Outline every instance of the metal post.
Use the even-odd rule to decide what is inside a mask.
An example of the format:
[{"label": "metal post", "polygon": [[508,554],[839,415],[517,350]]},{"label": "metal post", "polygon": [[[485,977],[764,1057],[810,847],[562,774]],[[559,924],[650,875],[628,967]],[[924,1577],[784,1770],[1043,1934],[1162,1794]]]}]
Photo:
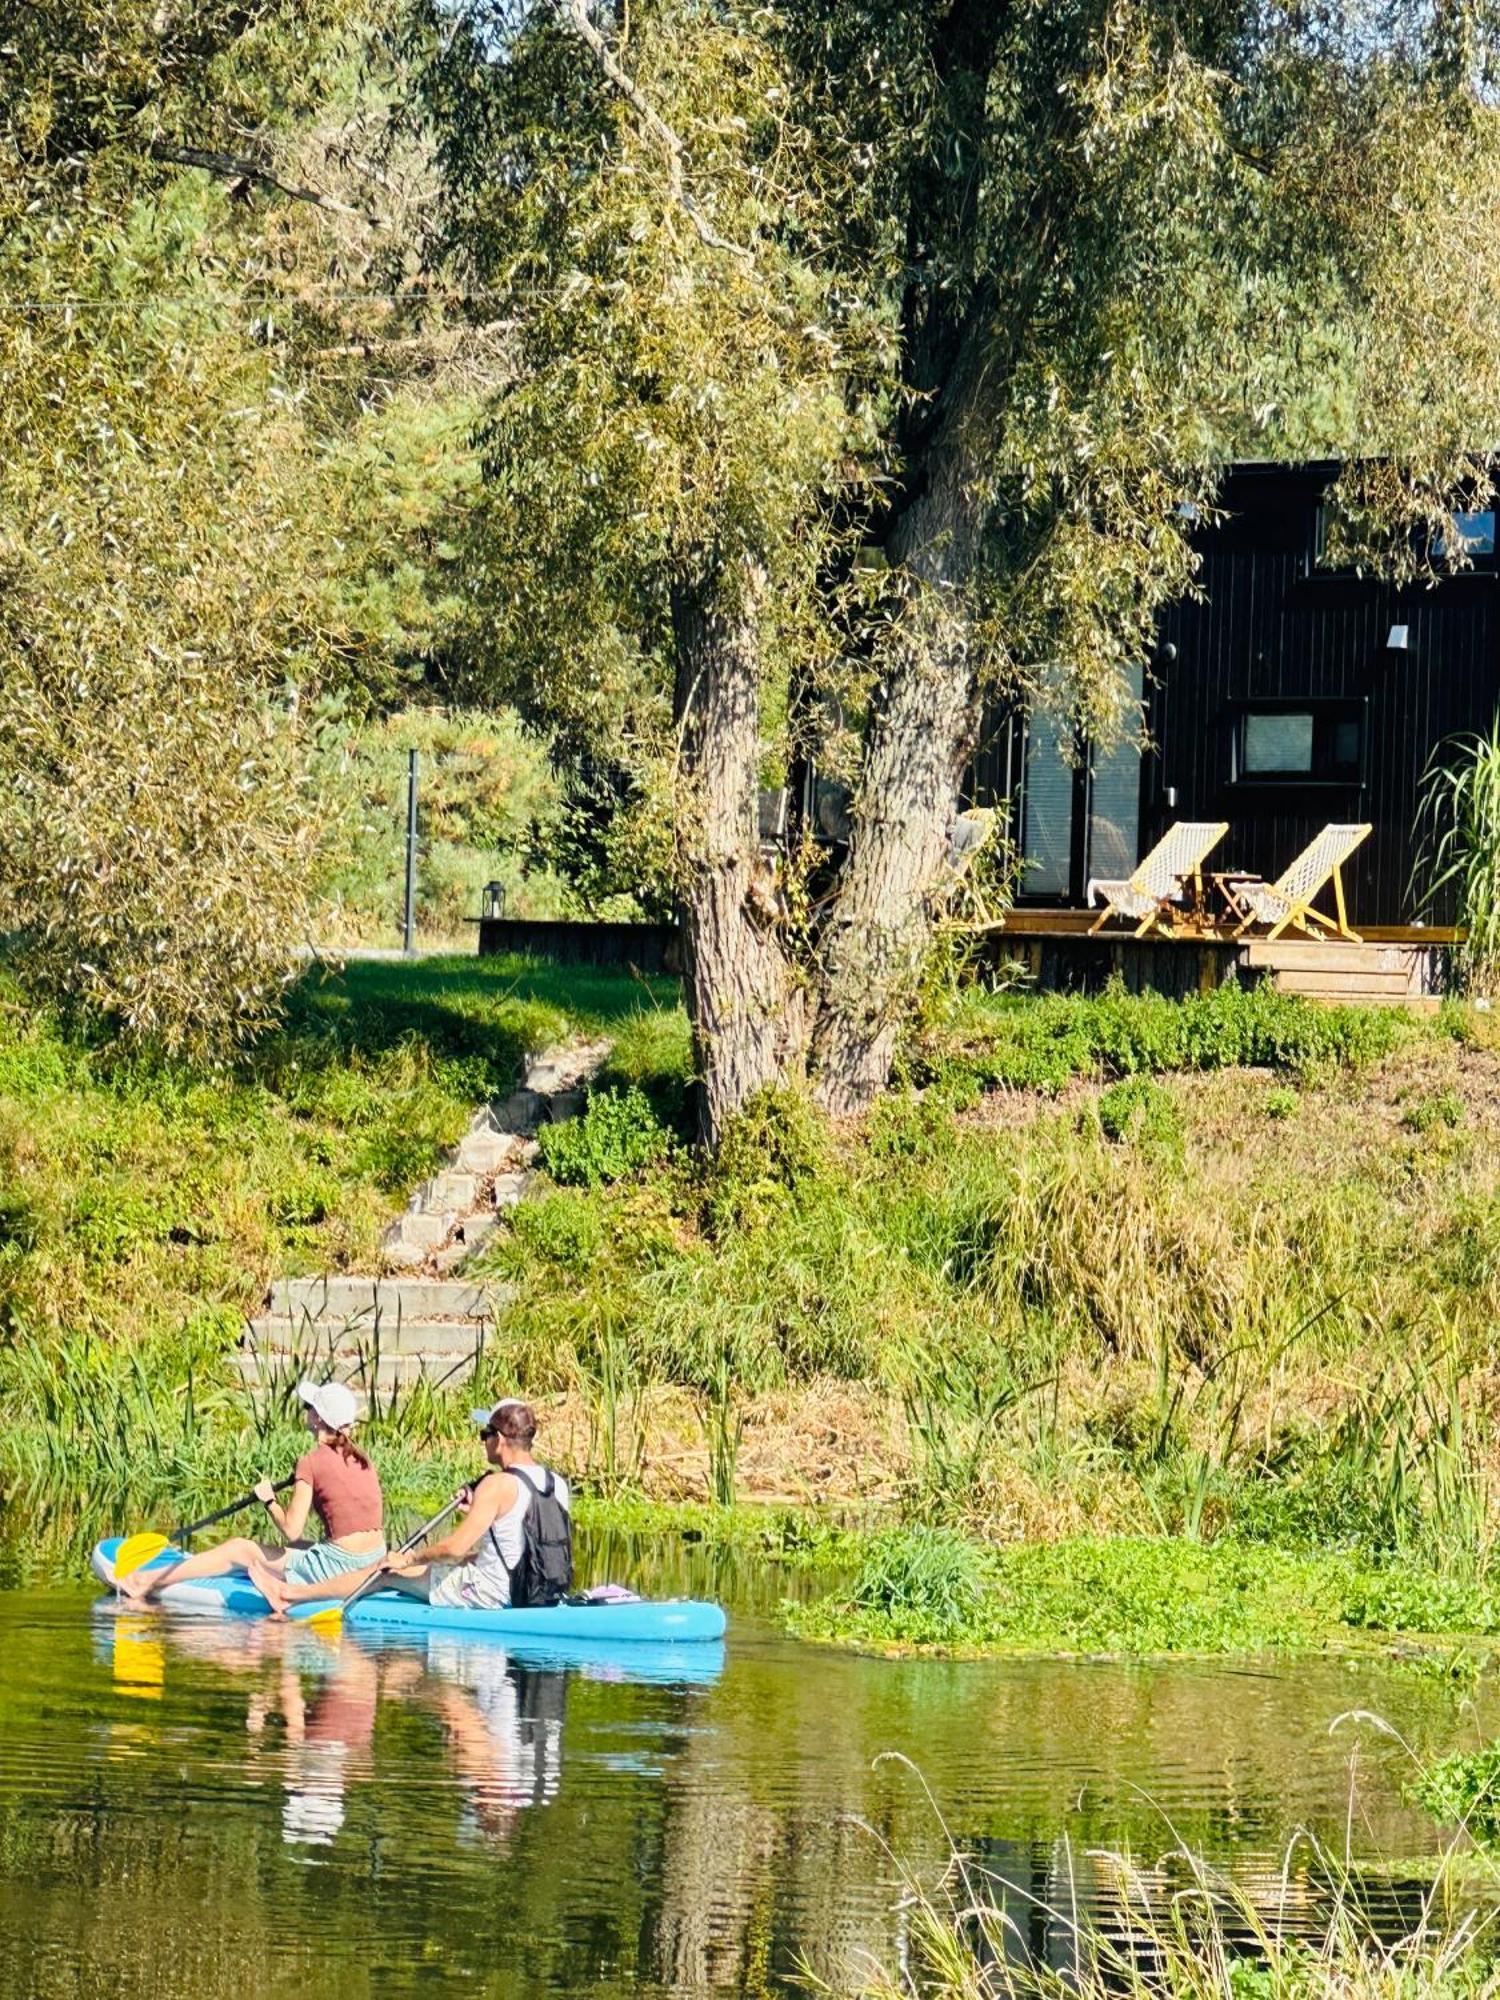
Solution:
[{"label": "metal post", "polygon": [[415,947],[415,889],[417,838],[418,752],[414,747],[408,754],[408,784],[403,951],[408,955],[413,954]]}]

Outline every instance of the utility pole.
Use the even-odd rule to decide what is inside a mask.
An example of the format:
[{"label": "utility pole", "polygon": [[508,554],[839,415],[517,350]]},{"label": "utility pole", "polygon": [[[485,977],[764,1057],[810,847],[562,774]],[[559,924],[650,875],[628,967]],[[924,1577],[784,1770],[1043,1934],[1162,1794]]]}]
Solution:
[{"label": "utility pole", "polygon": [[413,955],[415,947],[415,895],[417,832],[418,752],[414,747],[408,753],[407,816],[403,950],[406,955]]}]

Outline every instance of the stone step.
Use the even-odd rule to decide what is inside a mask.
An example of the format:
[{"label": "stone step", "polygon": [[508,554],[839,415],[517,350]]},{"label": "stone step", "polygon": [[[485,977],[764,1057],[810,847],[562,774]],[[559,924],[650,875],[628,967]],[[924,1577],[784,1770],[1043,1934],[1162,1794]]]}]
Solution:
[{"label": "stone step", "polygon": [[[435,1388],[449,1388],[466,1381],[473,1371],[475,1356],[381,1353],[372,1367],[368,1361],[338,1367],[337,1376],[358,1393],[369,1395],[372,1385],[377,1391],[410,1387],[424,1379]],[[293,1386],[305,1364],[297,1355],[272,1352],[258,1353],[247,1349],[237,1352],[233,1362],[245,1387]]]},{"label": "stone step", "polygon": [[248,1339],[260,1350],[299,1353],[442,1353],[453,1355],[469,1352],[485,1337],[485,1323],[459,1320],[381,1320],[353,1330],[265,1315],[247,1322]]},{"label": "stone step", "polygon": [[442,1170],[420,1185],[407,1202],[408,1213],[449,1211],[455,1214],[464,1213],[475,1208],[479,1200],[479,1179],[475,1173],[451,1167]]},{"label": "stone step", "polygon": [[522,1160],[535,1150],[535,1143],[518,1134],[485,1128],[471,1131],[461,1142],[456,1155],[456,1167],[478,1177],[497,1173]]},{"label": "stone step", "polygon": [[268,1302],[272,1316],[341,1324],[380,1317],[383,1322],[408,1319],[441,1320],[492,1320],[513,1295],[513,1287],[451,1279],[351,1277],[333,1276],[279,1281],[272,1285]]}]

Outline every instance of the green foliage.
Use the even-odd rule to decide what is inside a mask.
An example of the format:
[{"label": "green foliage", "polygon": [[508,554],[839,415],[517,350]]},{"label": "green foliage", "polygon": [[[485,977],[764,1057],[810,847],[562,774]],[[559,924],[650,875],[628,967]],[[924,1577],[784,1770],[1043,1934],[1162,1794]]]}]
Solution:
[{"label": "green foliage", "polygon": [[936,1638],[959,1635],[978,1612],[988,1580],[985,1554],[977,1545],[955,1534],[933,1529],[897,1530],[872,1537],[865,1547],[851,1586],[851,1601],[860,1611],[882,1617],[905,1630],[918,1629]]},{"label": "green foliage", "polygon": [[1402,1124],[1410,1131],[1421,1134],[1437,1129],[1455,1130],[1463,1123],[1465,1114],[1462,1099],[1453,1090],[1446,1090],[1430,1096],[1423,1097],[1408,1106],[1402,1115]]},{"label": "green foliage", "polygon": [[1179,1153],[1182,1141],[1181,1119],[1171,1093],[1148,1077],[1135,1075],[1109,1087],[1100,1096],[1094,1110],[1105,1137],[1115,1143],[1130,1143],[1148,1152]]},{"label": "green foliage", "polygon": [[1500,718],[1497,714],[1488,732],[1437,747],[1424,776],[1417,821],[1418,848],[1411,877],[1422,908],[1427,909],[1450,897],[1456,903],[1456,917],[1462,933],[1456,960],[1468,985],[1480,994],[1491,994],[1500,975]]},{"label": "green foliage", "polygon": [[1151,993],[1131,995],[1116,981],[1098,996],[1044,995],[1039,998],[973,993],[963,998],[910,1057],[916,1077],[948,1085],[965,1076],[983,1085],[1057,1092],[1075,1077],[1119,1078],[1240,1066],[1271,1067],[1314,1078],[1340,1067],[1364,1067],[1391,1052],[1410,1031],[1410,1023],[1394,1009],[1321,1008],[1265,984],[1244,988],[1232,984],[1176,1002]]},{"label": "green foliage", "polygon": [[0,627],[0,928],[32,994],[170,1055],[221,1057],[274,1022],[316,918],[340,791],[348,705],[395,698],[440,661],[454,617],[452,533],[475,475],[471,401],[446,368],[436,312],[413,334],[390,290],[407,284],[421,234],[418,161],[387,129],[401,63],[381,41],[395,24],[345,0],[146,10],[128,0],[70,0],[14,24],[0,116]]},{"label": "green foliage", "polygon": [[798,1635],[870,1646],[1125,1655],[1237,1653],[1321,1649],[1342,1632],[1492,1635],[1500,1607],[1489,1593],[1459,1589],[1413,1566],[1366,1568],[1342,1554],[1292,1551],[1243,1542],[1121,1537],[996,1547],[923,1527],[868,1537],[850,1588],[784,1611]]},{"label": "green foliage", "polygon": [[906,1552],[895,1553],[902,1537],[882,1538],[873,1576],[895,1578],[891,1589],[868,1588],[788,1610],[788,1622],[799,1635],[884,1647],[930,1646],[1091,1654],[1226,1653],[1317,1646],[1338,1618],[1343,1565],[1246,1545],[1121,1538],[1109,1541],[1080,1540],[987,1550],[916,1529],[905,1533]]},{"label": "green foliage", "polygon": [[1461,1825],[1471,1838],[1486,1848],[1500,1842],[1500,1742],[1492,1742],[1476,1752],[1458,1752],[1428,1765],[1408,1788],[1408,1795],[1444,1825]]},{"label": "green foliage", "polygon": [[523,734],[514,715],[410,705],[373,719],[345,719],[319,764],[331,811],[325,862],[327,907],[320,933],[332,943],[397,943],[404,896],[407,753],[418,751],[419,837],[415,911],[419,940],[473,940],[469,921],[478,913],[485,884],[500,881],[510,916],[550,917],[564,914],[565,886],[545,869],[527,865],[536,830],[557,811],[556,791],[541,744]]},{"label": "green foliage", "polygon": [[813,1192],[832,1169],[825,1124],[803,1093],[768,1087],[752,1095],[732,1122],[706,1177],[705,1217],[712,1231],[753,1230],[765,1226]]},{"label": "green foliage", "polygon": [[1266,1116],[1270,1119],[1280,1121],[1294,1117],[1299,1107],[1299,1094],[1294,1087],[1278,1085],[1267,1091],[1263,1103]]},{"label": "green foliage", "polygon": [[541,1157],[550,1175],[561,1185],[597,1188],[622,1179],[659,1159],[670,1145],[670,1137],[644,1093],[634,1087],[624,1090],[598,1089],[591,1092],[580,1116],[542,1128],[539,1134]]}]

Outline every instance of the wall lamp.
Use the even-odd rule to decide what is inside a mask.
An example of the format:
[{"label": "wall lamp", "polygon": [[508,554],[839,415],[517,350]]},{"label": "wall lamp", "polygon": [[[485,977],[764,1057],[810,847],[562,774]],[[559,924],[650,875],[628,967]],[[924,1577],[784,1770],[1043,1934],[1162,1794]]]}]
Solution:
[{"label": "wall lamp", "polygon": [[1392,652],[1404,652],[1409,650],[1409,627],[1405,624],[1393,624],[1389,630],[1385,649]]}]

